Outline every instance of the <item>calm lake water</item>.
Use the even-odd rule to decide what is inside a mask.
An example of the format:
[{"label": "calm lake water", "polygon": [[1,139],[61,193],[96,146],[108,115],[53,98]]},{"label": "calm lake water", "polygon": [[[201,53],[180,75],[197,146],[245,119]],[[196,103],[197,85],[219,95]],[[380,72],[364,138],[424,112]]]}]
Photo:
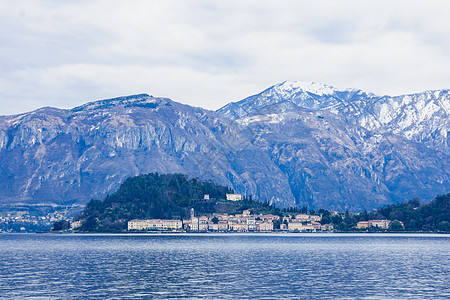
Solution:
[{"label": "calm lake water", "polygon": [[415,235],[339,234],[251,234],[157,235],[69,235],[47,234],[0,234],[0,297],[11,299],[17,298],[44,299],[160,299],[172,298],[245,299],[251,298],[264,299],[419,299],[450,299],[450,235]]}]

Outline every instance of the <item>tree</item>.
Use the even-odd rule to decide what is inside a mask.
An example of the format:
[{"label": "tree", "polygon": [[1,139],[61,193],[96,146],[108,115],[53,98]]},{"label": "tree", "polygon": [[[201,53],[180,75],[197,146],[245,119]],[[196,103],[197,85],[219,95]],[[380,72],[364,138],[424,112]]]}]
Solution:
[{"label": "tree", "polygon": [[399,231],[404,229],[404,228],[401,222],[397,220],[392,220],[394,221],[390,222],[389,226],[389,230],[392,231]]},{"label": "tree", "polygon": [[359,217],[359,221],[368,221],[368,214],[367,210],[364,210],[364,211],[360,213],[358,217]]},{"label": "tree", "polygon": [[338,215],[336,215],[332,217],[331,220],[332,223],[337,226],[338,225],[342,223],[343,221],[342,217]]},{"label": "tree", "polygon": [[342,222],[338,225],[338,229],[341,231],[345,231],[349,229],[348,228],[346,224],[347,223]]},{"label": "tree", "polygon": [[213,217],[211,220],[214,224],[218,224],[219,220],[217,217]]},{"label": "tree", "polygon": [[280,229],[281,221],[279,220],[277,220],[273,222],[273,228],[276,229]]},{"label": "tree", "polygon": [[93,231],[97,230],[98,224],[98,222],[96,218],[92,216],[89,216],[83,224],[82,227],[83,230],[89,231]]},{"label": "tree", "polygon": [[438,224],[438,230],[441,231],[450,231],[450,223],[447,221],[443,221]]},{"label": "tree", "polygon": [[62,220],[54,222],[52,230],[55,231],[68,230],[70,227],[70,222],[65,220]]}]

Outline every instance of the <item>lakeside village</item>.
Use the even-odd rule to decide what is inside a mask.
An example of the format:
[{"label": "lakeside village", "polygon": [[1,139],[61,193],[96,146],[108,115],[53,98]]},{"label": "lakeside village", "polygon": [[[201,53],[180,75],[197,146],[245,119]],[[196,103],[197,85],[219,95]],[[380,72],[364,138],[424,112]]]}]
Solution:
[{"label": "lakeside village", "polygon": [[[190,219],[184,220],[170,220],[156,219],[134,220],[128,221],[127,228],[129,232],[149,231],[168,232],[280,232],[332,232],[338,229],[331,224],[322,224],[322,216],[310,214],[288,214],[283,216],[271,214],[252,214],[250,210],[245,210],[240,214],[214,213],[208,216],[197,216],[195,211],[191,208]],[[26,232],[47,231],[51,229],[53,225],[53,230],[67,230],[73,232],[77,231],[82,225],[82,221],[71,221],[68,229],[54,227],[57,222],[64,223],[71,210],[80,211],[82,206],[71,207],[32,206],[16,208],[13,212],[4,210],[0,215],[0,232]],[[375,228],[382,230],[388,230],[391,220],[369,220],[358,222],[355,229],[360,230]],[[226,200],[235,202],[243,200],[243,196],[239,194],[226,194]],[[332,216],[342,216],[343,212],[331,211]],[[204,195],[206,201],[210,195]]]},{"label": "lakeside village", "polygon": [[55,222],[66,220],[69,216],[74,215],[85,207],[81,205],[60,206],[47,204],[49,205],[17,205],[13,206],[3,205],[0,206],[0,232],[26,232],[47,231],[51,229]]},{"label": "lakeside village", "polygon": [[[128,231],[153,231],[176,232],[271,232],[276,231],[299,232],[331,232],[335,230],[332,224],[321,224],[322,217],[318,215],[304,214],[288,215],[281,217],[279,215],[267,214],[261,214],[253,215],[249,210],[245,210],[240,214],[233,215],[214,213],[210,216],[195,216],[195,211],[191,208],[189,220],[164,220],[160,219],[132,220],[128,222]],[[370,220],[358,222],[357,227],[359,229],[374,227],[385,230],[389,228],[390,220]],[[242,195],[238,194],[227,194],[226,196],[228,201],[242,201]],[[82,224],[74,222],[71,226],[72,230],[78,228]],[[205,199],[209,198],[209,195],[205,195]],[[332,214],[339,215],[339,211]]]}]

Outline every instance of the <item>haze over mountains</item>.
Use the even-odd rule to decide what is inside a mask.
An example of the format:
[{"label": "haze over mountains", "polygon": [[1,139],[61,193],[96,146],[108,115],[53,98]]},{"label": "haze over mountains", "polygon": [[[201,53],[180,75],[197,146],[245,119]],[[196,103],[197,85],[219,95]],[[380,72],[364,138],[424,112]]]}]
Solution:
[{"label": "haze over mountains", "polygon": [[431,91],[394,97],[378,96],[355,89],[339,90],[329,86],[315,83],[285,82],[236,103],[231,103],[215,112],[180,104],[169,99],[154,97],[144,94],[98,101],[68,110],[52,108],[44,108],[20,115],[0,117],[0,198],[1,202],[52,203],[85,203],[92,198],[100,198],[114,191],[126,177],[150,172],[171,173],[183,173],[232,187],[238,192],[252,195],[260,200],[268,200],[280,206],[306,205],[317,208],[361,210],[368,209],[417,197],[428,201],[438,194],[448,193],[450,185],[449,138],[450,90]]}]

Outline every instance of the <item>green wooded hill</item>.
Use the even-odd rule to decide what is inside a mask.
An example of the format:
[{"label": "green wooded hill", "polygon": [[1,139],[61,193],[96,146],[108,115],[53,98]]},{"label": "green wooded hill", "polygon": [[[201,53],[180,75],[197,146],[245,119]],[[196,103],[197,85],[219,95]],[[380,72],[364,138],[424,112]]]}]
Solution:
[{"label": "green wooded hill", "polygon": [[[446,232],[450,231],[450,194],[438,196],[433,200],[428,203],[421,204],[417,198],[403,203],[386,206],[370,212],[364,211],[358,214],[349,214],[348,211],[343,215],[331,216],[330,212],[323,210],[318,211],[323,215],[322,223],[332,223],[338,229],[342,231],[354,231],[358,221],[364,221],[378,219],[387,219],[392,221],[390,230],[395,231],[415,231],[436,232],[434,231]],[[372,228],[368,231],[377,231],[377,228]],[[403,228],[398,221],[400,221],[404,224]]]},{"label": "green wooded hill", "polygon": [[[400,204],[390,205],[370,212],[364,211],[357,214],[344,213],[333,216],[330,211],[323,209],[316,211],[298,207],[280,210],[266,202],[252,201],[251,196],[241,201],[225,201],[226,193],[234,193],[231,189],[216,184],[211,181],[201,181],[195,177],[191,179],[182,174],[165,174],[151,173],[126,179],[117,192],[106,197],[103,201],[97,200],[91,200],[82,213],[74,219],[82,221],[83,225],[79,230],[84,231],[103,231],[108,232],[126,230],[128,221],[134,219],[188,219],[191,207],[195,210],[196,216],[207,215],[214,213],[222,213],[235,214],[247,209],[254,213],[272,214],[281,215],[303,213],[318,214],[322,216],[322,224],[333,224],[336,229],[343,231],[354,231],[358,221],[364,221],[376,219],[384,219],[403,222],[404,228],[397,222],[392,222],[390,230],[395,231],[403,230],[408,231],[450,231],[450,194],[439,196],[430,202],[422,204],[416,199]],[[204,200],[205,193],[210,196],[210,200]]]},{"label": "green wooded hill", "polygon": [[[393,205],[378,209],[376,214],[373,217],[385,217],[385,218],[393,221],[398,220],[403,222],[406,230],[411,231],[450,231],[450,192],[449,194],[437,196],[435,199],[428,203],[422,204],[416,199],[410,200],[409,202]],[[370,213],[368,217],[372,217]]]},{"label": "green wooded hill", "polygon": [[[268,213],[280,213],[277,209],[267,203],[252,201],[251,197],[238,202],[226,201],[226,193],[234,193],[231,189],[216,184],[211,181],[201,181],[196,178],[189,179],[186,175],[178,174],[165,174],[151,173],[126,179],[116,192],[106,197],[103,201],[97,200],[91,200],[87,205],[83,213],[75,218],[83,221],[82,231],[120,231],[126,229],[128,221],[134,219],[189,219],[190,209],[194,208],[196,216],[214,213],[241,213],[245,209],[250,209],[255,212]],[[204,194],[209,194],[210,200],[204,200]]]}]

